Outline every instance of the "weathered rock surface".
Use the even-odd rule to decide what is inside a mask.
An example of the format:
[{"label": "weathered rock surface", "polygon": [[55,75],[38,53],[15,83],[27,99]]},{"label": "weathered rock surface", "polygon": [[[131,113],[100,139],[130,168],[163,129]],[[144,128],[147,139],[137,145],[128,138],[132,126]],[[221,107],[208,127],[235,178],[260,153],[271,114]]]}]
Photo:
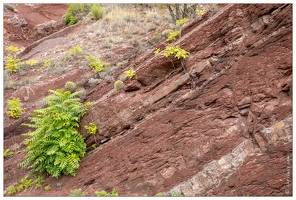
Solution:
[{"label": "weathered rock surface", "polygon": [[[49,191],[37,190],[24,191],[19,195],[38,196],[67,196],[72,188],[81,188],[89,195],[93,195],[95,190],[105,190],[110,191],[115,187],[121,196],[154,195],[159,192],[169,194],[173,192],[189,196],[292,196],[292,41],[292,4],[283,4],[230,4],[223,7],[215,14],[202,21],[198,20],[192,21],[190,26],[184,28],[184,35],[175,43],[191,53],[185,63],[191,76],[184,73],[179,62],[175,62],[175,70],[169,60],[160,56],[154,56],[153,51],[139,55],[131,61],[137,72],[137,81],[141,84],[133,91],[114,93],[113,87],[100,83],[95,90],[88,93],[87,100],[95,103],[81,121],[80,132],[85,136],[89,151],[82,161],[75,177],[61,176],[58,181],[63,184],[63,192],[56,190]],[[8,171],[17,165],[11,159],[5,162],[4,183],[5,188],[13,182],[13,174]],[[82,127],[90,122],[97,123],[100,133],[91,137]],[[57,181],[53,178],[46,178],[54,186]],[[95,142],[98,146],[94,151],[90,148]],[[17,157],[24,157],[21,152]]]},{"label": "weathered rock surface", "polygon": [[67,5],[57,4],[32,4],[28,5],[24,4],[13,4],[9,7],[13,7],[16,11],[5,12],[4,17],[4,26],[5,38],[12,42],[17,41],[26,45],[34,41],[38,40],[55,32],[66,26],[63,21],[61,15],[65,14],[67,10]]}]

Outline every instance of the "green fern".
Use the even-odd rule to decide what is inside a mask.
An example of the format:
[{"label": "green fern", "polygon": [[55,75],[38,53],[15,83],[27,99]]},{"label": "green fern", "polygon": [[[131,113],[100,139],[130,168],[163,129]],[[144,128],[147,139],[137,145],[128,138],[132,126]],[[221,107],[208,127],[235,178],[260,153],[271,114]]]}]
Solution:
[{"label": "green fern", "polygon": [[79,121],[91,104],[90,102],[84,104],[80,103],[80,99],[75,97],[84,91],[80,90],[73,93],[59,89],[57,90],[48,90],[52,94],[48,96],[43,100],[48,104],[48,107],[35,110],[30,118],[32,124],[22,124],[35,129],[33,132],[29,132],[23,135],[27,137],[24,143],[27,147],[26,148],[27,153],[23,161],[18,165],[22,167],[27,167],[33,171],[31,172],[45,172],[57,178],[62,174],[76,176],[76,170],[79,166],[80,159],[85,156],[86,146],[83,136],[75,129],[79,126]]}]

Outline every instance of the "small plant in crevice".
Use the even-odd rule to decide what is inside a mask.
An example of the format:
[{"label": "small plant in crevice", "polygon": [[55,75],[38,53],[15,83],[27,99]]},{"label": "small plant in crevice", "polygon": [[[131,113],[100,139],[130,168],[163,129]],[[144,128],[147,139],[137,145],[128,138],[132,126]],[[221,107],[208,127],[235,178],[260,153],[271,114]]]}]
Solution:
[{"label": "small plant in crevice", "polygon": [[182,18],[184,19],[177,20],[176,23],[177,26],[181,26],[185,24],[188,20],[187,18]]},{"label": "small plant in crevice", "polygon": [[171,196],[174,197],[179,197],[184,196],[182,192],[177,193],[173,192],[171,192]]},{"label": "small plant in crevice", "polygon": [[51,184],[50,186],[49,184],[45,186],[44,189],[44,190],[48,191],[51,190]]},{"label": "small plant in crevice", "polygon": [[128,70],[123,72],[123,74],[124,74],[131,79],[136,75],[136,71],[132,68],[131,68]]},{"label": "small plant in crevice", "polygon": [[[166,48],[162,53],[162,55],[168,58],[169,58],[173,65],[174,67],[173,59],[175,58],[176,58],[181,61],[181,63],[182,67],[186,74],[187,73],[188,73],[184,63],[183,60],[184,59],[186,59],[189,55],[190,53],[183,49],[178,46],[173,46],[170,44],[169,43],[166,47]],[[173,58],[172,57],[173,55]]]},{"label": "small plant in crevice", "polygon": [[164,196],[163,195],[161,192],[156,194],[155,195],[155,196],[160,197]]},{"label": "small plant in crevice", "polygon": [[29,59],[31,60],[24,61],[24,65],[25,64],[31,67],[34,66],[35,66],[39,64],[39,61],[34,59]]},{"label": "small plant in crevice", "polygon": [[95,191],[95,195],[99,197],[118,197],[119,195],[115,188],[114,188],[111,193],[106,192],[105,190],[99,191]]},{"label": "small plant in crevice", "polygon": [[89,62],[88,61],[88,66],[92,68],[95,73],[98,73],[107,68],[108,68],[108,64],[103,62],[99,59],[98,59],[94,56],[92,55],[88,55],[90,56],[85,56],[85,57]]},{"label": "small plant in crevice", "polygon": [[19,59],[11,56],[6,56],[5,59],[6,60],[5,65],[5,69],[8,69],[10,73],[13,73],[18,71],[18,69]]},{"label": "small plant in crevice", "polygon": [[199,8],[197,9],[196,10],[196,15],[199,17],[205,14],[206,11],[203,9]]},{"label": "small plant in crevice", "polygon": [[14,152],[12,152],[9,148],[7,149],[3,152],[4,159],[5,158],[10,158],[14,156]]},{"label": "small plant in crevice", "polygon": [[60,182],[57,182],[56,185],[60,190],[62,189],[62,185],[64,185]]},{"label": "small plant in crevice", "polygon": [[42,185],[45,181],[42,176],[39,176],[35,179],[34,183],[35,181],[35,187],[37,188],[41,188]]},{"label": "small plant in crevice", "polygon": [[50,59],[46,59],[48,60],[44,60],[43,65],[45,67],[50,67],[52,63],[52,60]]},{"label": "small plant in crevice", "polygon": [[89,125],[85,125],[84,127],[87,131],[89,134],[94,135],[97,133],[98,129],[95,123],[91,122],[90,121]]},{"label": "small plant in crevice", "polygon": [[116,92],[120,90],[124,87],[124,83],[120,80],[117,80],[114,84],[114,89]]},{"label": "small plant in crevice", "polygon": [[180,36],[181,32],[182,31],[176,30],[172,30],[172,31],[168,33],[167,40],[168,41],[172,41],[176,40],[176,37]]},{"label": "small plant in crevice", "polygon": [[9,110],[6,112],[10,117],[15,118],[19,118],[22,114],[22,107],[21,107],[22,105],[21,100],[18,98],[14,97],[14,98],[8,101],[7,103],[9,107]]},{"label": "small plant in crevice", "polygon": [[11,186],[8,186],[6,190],[8,193],[8,194],[12,195],[12,194],[16,193],[16,189],[14,185],[9,185]]},{"label": "small plant in crevice", "polygon": [[82,50],[81,46],[77,45],[75,46],[74,46],[70,49],[64,54],[64,59],[70,61],[78,58],[83,55],[83,48]]},{"label": "small plant in crevice", "polygon": [[[175,68],[173,60],[176,59],[180,60],[181,64],[182,67],[185,73],[188,73],[185,65],[184,61],[190,54],[191,53],[183,49],[179,46],[177,45],[175,46],[169,43],[168,43],[163,51],[162,52],[160,48],[157,48],[154,52],[155,55],[157,55],[161,53],[162,56],[166,57],[171,61],[174,68]],[[172,41],[176,40],[178,36],[181,37],[181,29],[179,30],[169,30],[167,33],[167,41]],[[176,21],[176,25],[180,27],[181,26],[187,22],[187,18],[184,18]]]},{"label": "small plant in crevice", "polygon": [[75,189],[74,189],[70,191],[70,195],[68,195],[72,197],[85,196],[85,194],[82,190],[81,188],[77,188]]},{"label": "small plant in crevice", "polygon": [[65,89],[72,91],[70,90],[72,90],[76,87],[75,83],[71,81],[67,81],[69,82],[66,82],[65,87],[64,85]]},{"label": "small plant in crevice", "polygon": [[10,46],[6,46],[5,49],[7,51],[12,52],[10,53],[15,53],[21,50],[21,48],[11,45]]}]

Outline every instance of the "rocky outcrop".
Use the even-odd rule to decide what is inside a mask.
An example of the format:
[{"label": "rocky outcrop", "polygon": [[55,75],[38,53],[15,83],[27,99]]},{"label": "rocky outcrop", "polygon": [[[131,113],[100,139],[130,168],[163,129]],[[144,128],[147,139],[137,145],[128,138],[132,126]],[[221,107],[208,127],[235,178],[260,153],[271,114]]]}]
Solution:
[{"label": "rocky outcrop", "polygon": [[[128,64],[137,70],[136,90],[114,92],[113,87],[102,82],[96,88],[89,91],[86,100],[95,102],[83,119],[79,130],[86,138],[88,152],[81,162],[76,177],[61,176],[58,181],[63,184],[63,191],[69,191],[74,188],[81,188],[90,196],[97,190],[111,191],[113,187],[123,196],[154,195],[160,191],[168,195],[174,193],[189,196],[292,196],[292,58],[292,4],[230,4],[223,7],[215,14],[203,20],[197,19],[184,28],[182,37],[175,43],[191,53],[185,61],[189,74],[184,73],[179,62],[175,60],[173,68],[171,61],[159,55],[155,56],[151,50],[139,55]],[[47,191],[33,190],[22,195],[39,196],[59,196],[68,195],[57,190]],[[83,127],[91,122],[97,123],[99,130],[96,135],[89,135]],[[53,184],[57,182],[53,177],[46,180]],[[5,169],[14,164],[7,162]],[[4,173],[7,181],[11,175]],[[5,187],[11,183],[5,181]],[[91,148],[94,143],[98,148]]]},{"label": "rocky outcrop", "polygon": [[4,37],[11,42],[15,42],[22,41],[21,43],[30,43],[37,40],[47,36],[60,30],[66,26],[63,21],[62,16],[66,13],[67,5],[59,4],[7,4],[3,7],[7,8],[4,14]]}]

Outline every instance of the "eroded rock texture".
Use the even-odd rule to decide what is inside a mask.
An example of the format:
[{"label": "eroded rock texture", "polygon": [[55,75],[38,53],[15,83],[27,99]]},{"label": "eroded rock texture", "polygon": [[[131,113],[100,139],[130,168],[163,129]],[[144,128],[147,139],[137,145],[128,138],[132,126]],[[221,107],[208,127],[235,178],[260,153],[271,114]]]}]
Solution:
[{"label": "eroded rock texture", "polygon": [[[230,4],[223,7],[216,13],[203,20],[197,19],[183,29],[182,38],[175,43],[191,53],[185,63],[190,75],[184,73],[179,62],[175,62],[175,70],[169,60],[160,56],[154,56],[153,51],[139,55],[131,62],[137,71],[137,90],[125,91],[114,93],[112,88],[100,86],[88,93],[87,100],[96,102],[82,120],[80,132],[86,137],[89,151],[87,156],[83,158],[76,177],[61,176],[58,181],[63,184],[63,191],[69,191],[74,188],[81,188],[88,194],[94,194],[95,189],[111,191],[115,187],[121,196],[154,195],[159,192],[181,194],[188,196],[292,196],[292,46],[292,4],[258,4]],[[90,136],[82,127],[90,122],[96,123],[99,128],[99,134]],[[36,190],[30,195],[68,195],[55,190],[47,192]],[[90,148],[95,142],[99,146],[95,149]]]}]

